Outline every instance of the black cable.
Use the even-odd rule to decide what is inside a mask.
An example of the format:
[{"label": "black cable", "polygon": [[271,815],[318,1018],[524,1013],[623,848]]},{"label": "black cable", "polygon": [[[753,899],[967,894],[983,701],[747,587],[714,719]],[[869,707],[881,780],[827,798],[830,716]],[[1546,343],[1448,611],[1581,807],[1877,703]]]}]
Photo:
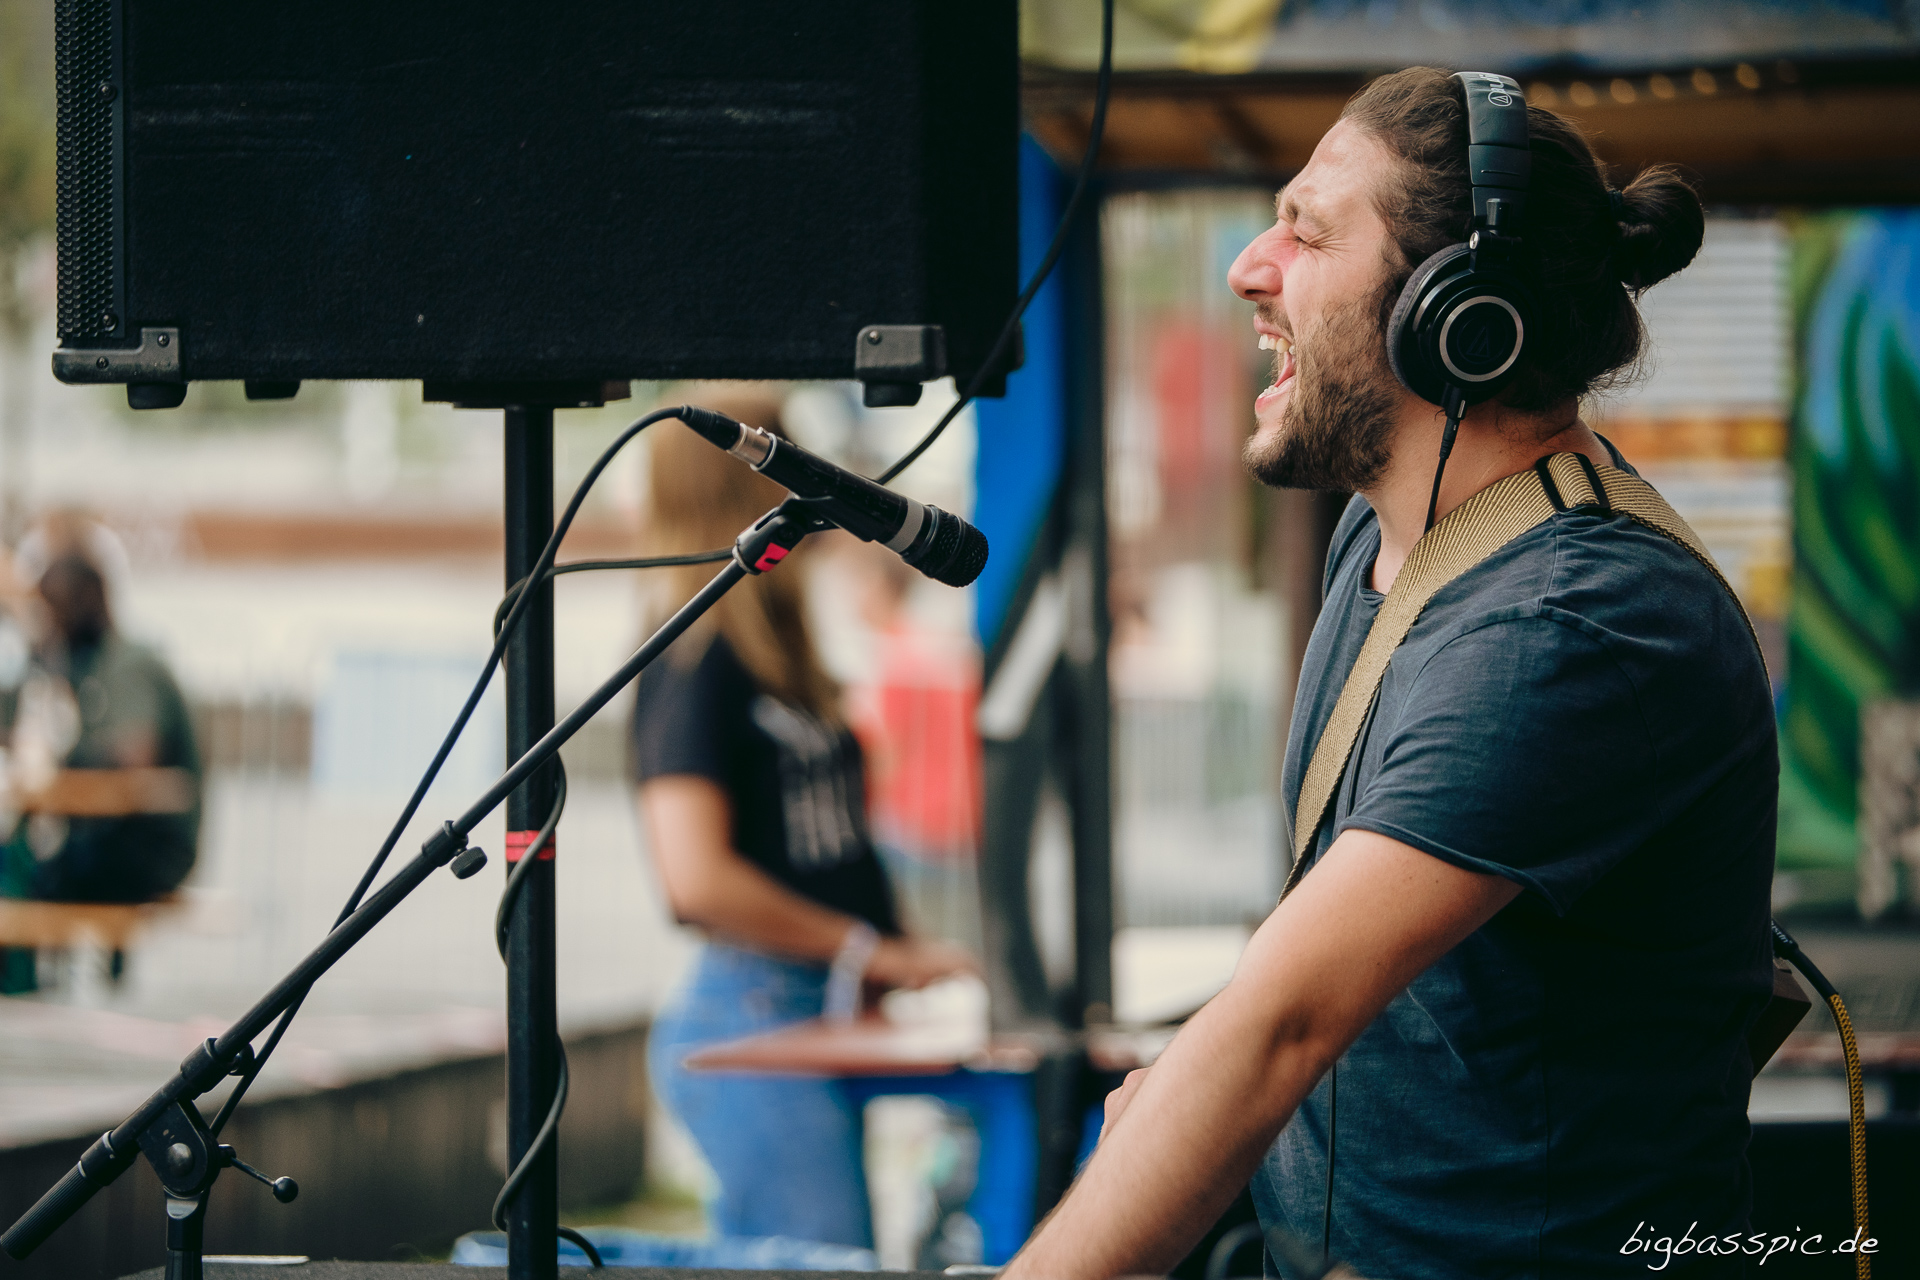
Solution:
[{"label": "black cable", "polygon": [[[553,565],[546,574],[546,581],[565,574],[591,571],[674,567],[723,561],[732,555],[732,547],[685,554],[640,558],[573,561]],[[494,627],[497,635],[504,617],[524,589],[527,580],[523,578],[510,587],[497,608],[494,618]]]},{"label": "black cable", "polygon": [[1022,293],[987,356],[968,383],[963,393],[918,443],[876,479],[886,485],[910,466],[933,444],[961,411],[974,399],[992,371],[998,368],[1018,331],[1021,318],[1061,257],[1070,231],[1087,190],[1103,138],[1112,76],[1112,55],[1115,0],[1102,0],[1101,54],[1088,144],[1071,194],[1048,249]]},{"label": "black cable", "polygon": [[[522,591],[516,596],[505,620],[496,626],[496,638],[490,654],[467,699],[401,813],[334,923],[335,928],[356,910],[419,807],[485,693],[514,630],[525,615],[531,595]],[[543,580],[554,565],[558,550],[588,492],[615,455],[641,431],[659,421],[679,416],[683,406],[670,406],[648,413],[625,428],[596,460],[580,482],[527,578]],[[299,1013],[308,992],[304,992],[291,1003],[270,1034],[266,1044],[239,1073],[237,1083],[209,1127],[213,1136],[217,1137]]]},{"label": "black cable", "polygon": [[1459,425],[1464,413],[1464,394],[1457,388],[1449,385],[1443,396],[1443,407],[1446,417],[1423,533],[1433,527],[1444,468],[1454,446]]},{"label": "black cable", "polygon": [[1337,1060],[1329,1072],[1327,1171],[1323,1225],[1323,1241],[1322,1260],[1323,1264],[1331,1260],[1331,1228],[1333,1220],[1334,1182],[1337,1124]]},{"label": "black cable", "polygon": [[568,791],[567,775],[562,761],[555,756],[556,785],[555,800],[550,814],[536,834],[528,849],[515,864],[507,879],[496,911],[495,924],[496,945],[503,962],[506,958],[509,925],[508,917],[513,901],[536,859],[533,855],[545,849],[550,842],[555,828],[564,810]]},{"label": "black cable", "polygon": [[[514,1169],[509,1173],[491,1208],[491,1221],[496,1229],[506,1231],[506,1208],[524,1185],[536,1159],[554,1142],[569,1090],[570,1074],[563,1043],[556,1035],[554,1044],[558,1067],[555,1091],[547,1116]],[[496,947],[504,963],[507,958],[509,916],[513,903],[528,875],[550,843],[566,805],[568,786],[564,765],[556,758],[556,792],[550,813],[509,874],[495,916]],[[582,1248],[594,1268],[605,1266],[597,1249],[585,1236],[570,1228],[557,1226],[557,1233]]]}]

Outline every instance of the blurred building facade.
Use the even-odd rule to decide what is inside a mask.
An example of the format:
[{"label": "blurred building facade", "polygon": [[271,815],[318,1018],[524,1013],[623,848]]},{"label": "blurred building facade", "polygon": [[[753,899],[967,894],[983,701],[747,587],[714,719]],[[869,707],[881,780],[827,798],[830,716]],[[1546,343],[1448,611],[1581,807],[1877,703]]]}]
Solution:
[{"label": "blurred building facade", "polygon": [[1242,924],[1260,919],[1278,894],[1277,752],[1282,741],[1286,609],[1260,564],[1265,497],[1238,462],[1260,380],[1260,355],[1251,340],[1251,308],[1225,288],[1226,268],[1271,219],[1271,192],[1244,187],[1114,194],[1106,200],[1102,221],[1107,316],[1108,476],[1112,562],[1115,844],[1120,925],[1175,926]]}]

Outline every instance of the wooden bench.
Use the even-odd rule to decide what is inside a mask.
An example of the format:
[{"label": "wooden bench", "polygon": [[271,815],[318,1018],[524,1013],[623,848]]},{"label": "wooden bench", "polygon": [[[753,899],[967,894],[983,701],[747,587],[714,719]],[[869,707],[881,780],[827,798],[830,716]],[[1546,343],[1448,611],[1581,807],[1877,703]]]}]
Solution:
[{"label": "wooden bench", "polygon": [[126,951],[139,932],[156,918],[179,910],[184,904],[183,894],[176,892],[150,902],[132,904],[60,902],[0,898],[0,947],[64,950],[85,944],[97,945],[110,953],[109,976],[116,984],[124,974]]}]

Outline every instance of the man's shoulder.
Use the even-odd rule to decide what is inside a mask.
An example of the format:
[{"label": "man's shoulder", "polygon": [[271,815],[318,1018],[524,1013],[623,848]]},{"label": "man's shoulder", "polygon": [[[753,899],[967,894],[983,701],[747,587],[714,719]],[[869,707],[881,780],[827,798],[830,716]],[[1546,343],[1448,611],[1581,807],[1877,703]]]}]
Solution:
[{"label": "man's shoulder", "polygon": [[[1639,651],[1669,663],[1692,656],[1706,663],[1762,670],[1743,609],[1717,573],[1681,543],[1624,515],[1575,510],[1558,513],[1518,536],[1459,575],[1432,597],[1407,645],[1426,655],[1472,631],[1522,619],[1559,625],[1502,628],[1511,644],[1525,631],[1535,644],[1565,643],[1580,649],[1591,643]],[[1326,588],[1362,569],[1378,544],[1378,517],[1365,498],[1356,494],[1348,503],[1329,542]]]},{"label": "man's shoulder", "polygon": [[1716,573],[1679,543],[1629,518],[1576,511],[1557,514],[1464,574],[1434,599],[1425,618],[1422,662],[1451,649],[1456,658],[1470,662],[1483,641],[1513,651],[1550,651],[1580,662],[1580,654],[1603,654],[1636,689],[1658,689],[1682,701],[1703,698],[1716,701],[1751,691],[1770,704],[1764,665],[1743,609]]},{"label": "man's shoulder", "polygon": [[1751,648],[1752,638],[1743,607],[1718,571],[1678,541],[1627,516],[1568,512],[1550,521],[1553,565],[1542,606],[1619,634],[1691,635],[1703,641],[1727,633]]}]

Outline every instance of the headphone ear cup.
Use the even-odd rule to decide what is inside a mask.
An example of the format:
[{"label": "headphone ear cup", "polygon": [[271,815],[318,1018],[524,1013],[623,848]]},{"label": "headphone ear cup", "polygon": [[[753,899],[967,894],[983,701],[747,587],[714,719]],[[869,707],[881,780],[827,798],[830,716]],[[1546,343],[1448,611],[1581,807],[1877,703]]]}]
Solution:
[{"label": "headphone ear cup", "polygon": [[1401,383],[1411,392],[1436,405],[1442,402],[1447,384],[1434,342],[1421,340],[1420,323],[1433,296],[1439,292],[1435,281],[1443,282],[1456,273],[1453,268],[1467,269],[1472,251],[1464,244],[1455,244],[1437,251],[1417,267],[1403,287],[1389,319],[1385,337],[1389,363]]}]

